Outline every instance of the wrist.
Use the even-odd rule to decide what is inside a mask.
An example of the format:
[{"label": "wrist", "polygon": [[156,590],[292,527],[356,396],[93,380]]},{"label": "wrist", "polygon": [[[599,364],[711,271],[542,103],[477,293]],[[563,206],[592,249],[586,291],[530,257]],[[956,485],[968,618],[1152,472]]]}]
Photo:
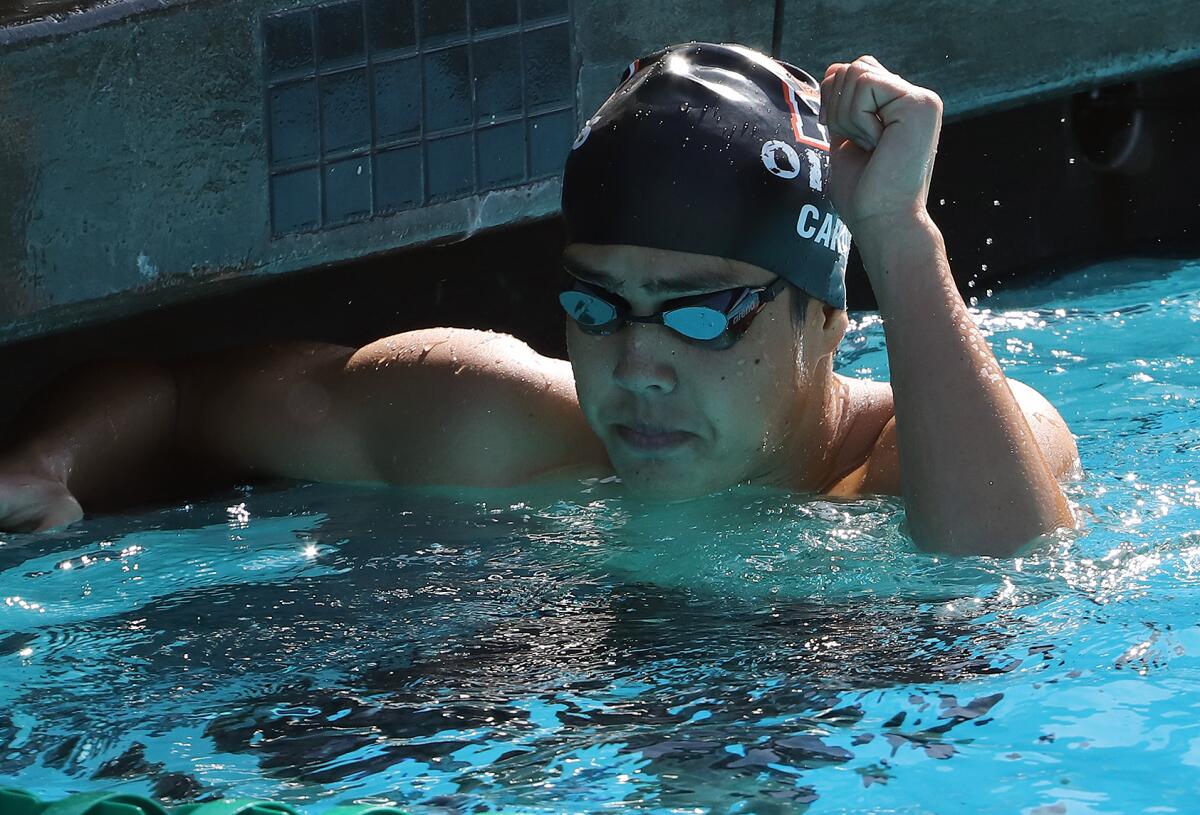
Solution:
[{"label": "wrist", "polygon": [[895,261],[898,257],[927,251],[933,237],[939,245],[941,241],[940,231],[925,208],[921,206],[908,211],[884,213],[873,215],[855,222],[851,231],[854,243],[863,259],[869,273],[890,261]]},{"label": "wrist", "polygon": [[961,299],[950,269],[941,232],[926,211],[922,208],[901,216],[880,217],[860,227],[854,238],[881,312],[885,318],[907,310],[910,305],[918,304],[925,310],[938,301],[948,305],[961,305]]}]

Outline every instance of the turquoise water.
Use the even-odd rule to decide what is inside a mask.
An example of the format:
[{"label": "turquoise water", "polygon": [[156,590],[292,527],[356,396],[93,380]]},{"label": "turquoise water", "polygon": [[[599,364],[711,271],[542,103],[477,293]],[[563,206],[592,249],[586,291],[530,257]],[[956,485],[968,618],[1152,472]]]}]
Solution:
[{"label": "turquoise water", "polygon": [[[1109,262],[1045,285],[981,297],[978,317],[1008,373],[1038,388],[1058,406],[1076,433],[1087,476],[1069,487],[1084,527],[1015,560],[941,558],[916,551],[902,533],[903,510],[893,499],[833,502],[745,488],[669,509],[640,506],[613,484],[588,483],[560,492],[471,493],[291,485],[237,489],[212,502],[88,521],[62,534],[0,536],[0,779],[47,797],[94,789],[119,789],[178,800],[216,796],[268,796],[317,812],[343,801],[395,802],[424,812],[685,812],[1074,813],[1194,812],[1200,788],[1200,442],[1200,263],[1156,260]],[[838,361],[844,374],[887,376],[877,317],[858,314]]]}]

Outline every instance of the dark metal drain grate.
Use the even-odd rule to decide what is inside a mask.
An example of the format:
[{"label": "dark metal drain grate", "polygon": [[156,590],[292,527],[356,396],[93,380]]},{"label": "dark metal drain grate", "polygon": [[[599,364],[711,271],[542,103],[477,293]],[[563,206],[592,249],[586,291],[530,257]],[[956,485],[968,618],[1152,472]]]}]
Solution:
[{"label": "dark metal drain grate", "polygon": [[568,0],[353,0],[266,15],[262,24],[272,228],[275,235],[323,228],[558,175],[575,133],[573,54]]}]

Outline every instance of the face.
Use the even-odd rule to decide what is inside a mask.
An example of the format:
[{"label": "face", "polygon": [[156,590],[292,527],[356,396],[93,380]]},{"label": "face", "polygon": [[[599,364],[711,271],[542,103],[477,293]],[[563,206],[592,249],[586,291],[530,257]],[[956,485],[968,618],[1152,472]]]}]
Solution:
[{"label": "face", "polygon": [[[791,313],[793,292],[789,287],[760,311],[740,339],[724,351],[695,344],[664,325],[632,323],[605,337],[587,334],[568,318],[567,339],[580,404],[592,429],[604,443],[614,467],[626,485],[647,496],[668,499],[701,495],[742,482],[787,483],[797,434],[803,432],[816,388],[817,361],[804,351],[806,331],[798,332]],[[756,266],[722,258],[641,247],[571,244],[564,254],[564,264],[578,277],[627,301],[634,316],[647,316],[661,310],[666,301],[743,286],[768,286],[776,275]]]}]

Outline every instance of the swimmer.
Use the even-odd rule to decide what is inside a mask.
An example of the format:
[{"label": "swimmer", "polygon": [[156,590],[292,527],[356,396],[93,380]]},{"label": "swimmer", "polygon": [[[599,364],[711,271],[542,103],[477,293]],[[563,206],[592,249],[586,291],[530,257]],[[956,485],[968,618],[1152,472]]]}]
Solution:
[{"label": "swimmer", "polygon": [[[210,355],[168,367],[126,362],[100,367],[61,383],[31,405],[17,443],[0,458],[0,529],[47,529],[80,519],[85,508],[128,500],[166,477],[192,477],[197,461],[224,480],[274,476],[311,480],[494,487],[615,474],[633,494],[667,501],[701,496],[739,484],[767,485],[826,496],[901,495],[911,536],[921,547],[950,553],[1008,555],[1073,520],[1058,481],[1079,466],[1073,436],[1055,409],[1031,388],[1006,378],[955,288],[940,233],[925,206],[943,113],[939,97],[890,72],[871,56],[831,65],[820,83],[798,69],[741,46],[693,43],[671,47],[633,62],[613,94],[584,125],[566,162],[562,208],[569,235],[562,294],[570,361],[545,358],[511,336],[461,329],[429,329],[388,337],[359,348],[295,342]],[[832,359],[846,328],[844,273],[851,235],[857,243],[883,319],[891,385],[834,374]]]}]

